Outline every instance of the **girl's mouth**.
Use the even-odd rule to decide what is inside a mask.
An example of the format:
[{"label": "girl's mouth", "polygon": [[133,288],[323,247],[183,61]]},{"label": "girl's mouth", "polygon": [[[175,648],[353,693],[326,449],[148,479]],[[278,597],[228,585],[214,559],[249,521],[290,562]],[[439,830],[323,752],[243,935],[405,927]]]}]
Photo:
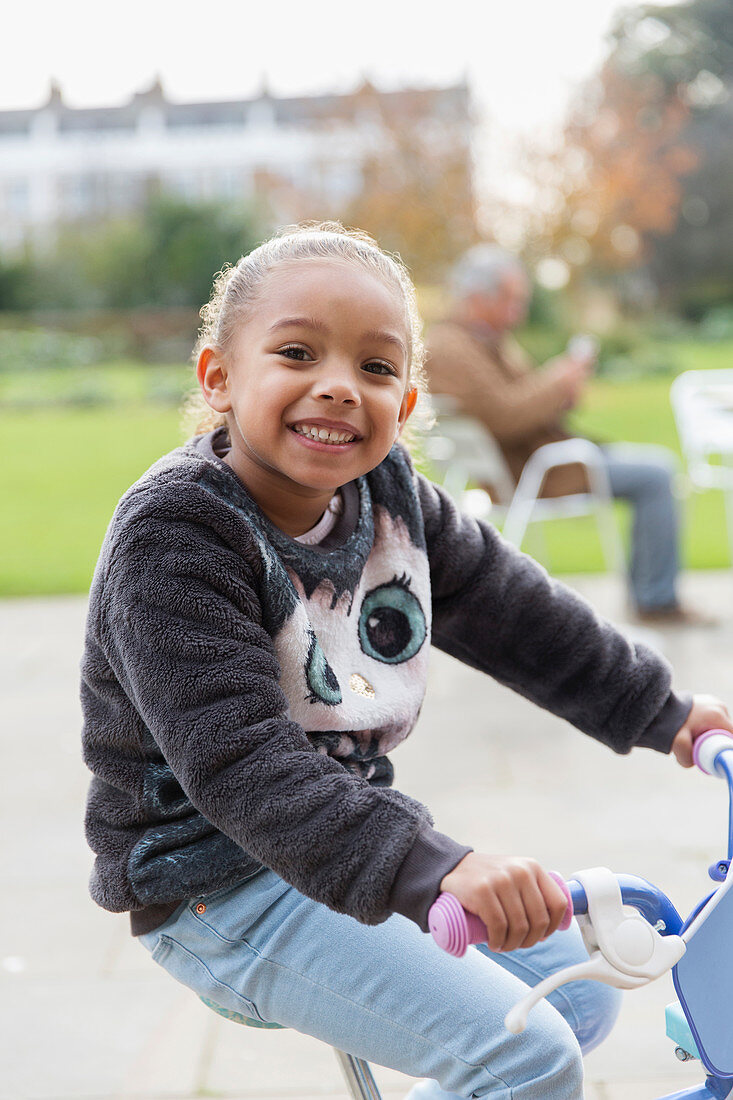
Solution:
[{"label": "girl's mouth", "polygon": [[337,427],[331,427],[305,422],[297,422],[289,427],[296,434],[307,440],[332,446],[343,446],[355,442],[359,437],[356,432]]}]

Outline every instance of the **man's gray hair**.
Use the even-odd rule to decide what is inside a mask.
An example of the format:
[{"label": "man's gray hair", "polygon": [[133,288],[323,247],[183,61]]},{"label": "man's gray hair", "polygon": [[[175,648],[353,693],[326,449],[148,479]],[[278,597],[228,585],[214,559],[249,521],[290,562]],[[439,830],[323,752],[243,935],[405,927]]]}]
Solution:
[{"label": "man's gray hair", "polygon": [[510,272],[525,272],[524,266],[518,258],[496,245],[482,242],[470,248],[454,265],[449,278],[449,286],[454,297],[460,299],[478,292],[491,293],[497,290],[506,274]]}]

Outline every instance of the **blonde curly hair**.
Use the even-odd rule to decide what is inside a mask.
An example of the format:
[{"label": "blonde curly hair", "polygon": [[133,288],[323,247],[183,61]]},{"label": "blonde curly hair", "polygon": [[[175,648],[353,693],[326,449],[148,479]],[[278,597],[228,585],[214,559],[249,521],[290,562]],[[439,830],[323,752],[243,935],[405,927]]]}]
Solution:
[{"label": "blonde curly hair", "polygon": [[[347,228],[335,221],[305,223],[287,227],[232,265],[225,266],[216,276],[210,300],[200,311],[202,323],[193,353],[194,362],[205,347],[214,347],[228,356],[239,325],[256,305],[265,277],[281,263],[312,259],[337,259],[359,264],[398,292],[404,305],[408,346],[409,382],[424,394],[426,390],[422,325],[414,286],[407,268],[399,256],[382,250],[374,239],[362,230]],[[226,424],[225,416],[210,409],[198,388],[187,399],[184,410],[186,424],[199,434]]]}]

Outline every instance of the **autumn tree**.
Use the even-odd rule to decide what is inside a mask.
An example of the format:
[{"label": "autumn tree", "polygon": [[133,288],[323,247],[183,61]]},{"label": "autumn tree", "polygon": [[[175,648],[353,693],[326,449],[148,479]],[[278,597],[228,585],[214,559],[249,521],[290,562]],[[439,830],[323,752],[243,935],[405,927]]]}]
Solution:
[{"label": "autumn tree", "polygon": [[353,93],[316,98],[309,111],[310,124],[330,140],[330,156],[303,169],[290,165],[290,170],[262,169],[253,174],[257,205],[271,229],[296,221],[338,220],[370,232],[387,249],[399,252],[418,279],[438,279],[459,253],[475,240],[472,146],[473,128],[469,93],[465,83],[439,88],[418,88],[384,91],[365,81]]},{"label": "autumn tree", "polygon": [[435,279],[476,237],[472,176],[470,120],[466,89],[456,88],[456,102],[452,111],[446,110],[445,97],[432,96],[429,90],[406,91],[385,97],[366,83],[360,92],[360,109],[371,116],[374,140],[362,163],[362,187],[344,213],[347,221],[372,233],[385,248],[400,252],[418,279]]},{"label": "autumn tree", "polygon": [[647,59],[666,80],[674,81],[690,112],[682,138],[697,154],[697,167],[685,179],[678,220],[670,233],[649,238],[649,272],[664,298],[685,314],[696,319],[717,303],[730,304],[733,288],[733,252],[729,244],[733,238],[733,5],[727,0],[694,0],[683,5],[666,7],[656,14],[660,40]]},{"label": "autumn tree", "polygon": [[733,227],[733,7],[728,0],[690,0],[676,5],[645,5],[624,13],[614,29],[609,56],[596,78],[584,88],[572,111],[565,131],[566,144],[554,163],[557,193],[552,216],[536,229],[535,241],[565,259],[576,273],[593,274],[631,270],[644,275],[671,304],[679,303],[682,291],[713,271],[718,281],[733,287],[733,262],[725,241]]}]

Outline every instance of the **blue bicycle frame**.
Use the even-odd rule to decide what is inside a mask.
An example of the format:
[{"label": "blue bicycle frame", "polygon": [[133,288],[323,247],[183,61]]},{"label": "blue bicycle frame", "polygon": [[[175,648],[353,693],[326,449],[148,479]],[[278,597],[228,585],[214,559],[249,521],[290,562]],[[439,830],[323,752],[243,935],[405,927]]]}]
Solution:
[{"label": "blue bicycle frame", "polygon": [[[685,1051],[689,1057],[699,1057],[708,1074],[703,1084],[667,1095],[659,1100],[723,1100],[733,1093],[733,942],[733,882],[706,896],[684,922],[668,897],[654,885],[643,879],[628,875],[617,875],[623,903],[634,907],[663,935],[683,935],[691,928],[686,951],[673,970],[673,980],[689,1030],[691,1041]],[[720,752],[715,761],[715,771],[727,781],[729,801],[727,858],[714,863],[709,869],[710,877],[717,883],[726,883],[733,854],[733,748]],[[576,915],[588,912],[588,904],[584,889],[579,882],[572,880],[568,883]],[[723,1054],[726,1070],[716,1066],[720,1050]]]}]

